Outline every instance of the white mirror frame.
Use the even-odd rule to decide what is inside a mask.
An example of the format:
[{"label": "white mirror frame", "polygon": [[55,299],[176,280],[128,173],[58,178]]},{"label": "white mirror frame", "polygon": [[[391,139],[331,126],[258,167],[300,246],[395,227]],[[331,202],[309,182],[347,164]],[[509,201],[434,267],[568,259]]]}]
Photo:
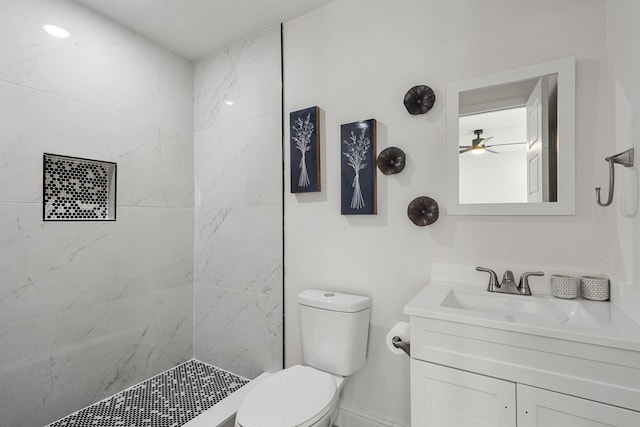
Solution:
[{"label": "white mirror frame", "polygon": [[[447,213],[453,215],[575,215],[575,57],[560,59],[447,84],[447,149]],[[459,93],[470,90],[533,78],[558,73],[558,163],[557,190],[558,202],[528,203],[470,204],[459,204]]]}]

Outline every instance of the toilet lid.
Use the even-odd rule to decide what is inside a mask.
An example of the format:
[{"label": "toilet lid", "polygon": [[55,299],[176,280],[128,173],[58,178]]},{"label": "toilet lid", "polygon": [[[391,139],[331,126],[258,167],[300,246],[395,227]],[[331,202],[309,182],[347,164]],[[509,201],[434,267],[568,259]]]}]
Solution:
[{"label": "toilet lid", "polygon": [[319,418],[327,412],[336,394],[336,381],[332,375],[309,367],[297,365],[272,375],[250,391],[242,403],[237,413],[237,422],[244,427],[280,427],[299,426],[315,418]]}]

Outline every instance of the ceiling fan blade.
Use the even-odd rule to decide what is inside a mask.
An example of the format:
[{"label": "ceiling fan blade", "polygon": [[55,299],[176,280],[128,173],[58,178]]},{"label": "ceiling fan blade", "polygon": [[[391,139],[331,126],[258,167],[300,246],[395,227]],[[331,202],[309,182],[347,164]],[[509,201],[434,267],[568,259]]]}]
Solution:
[{"label": "ceiling fan blade", "polygon": [[513,145],[517,145],[526,144],[526,142],[517,142],[515,143],[496,144],[490,145],[485,146],[485,148],[494,147],[506,146]]},{"label": "ceiling fan blade", "polygon": [[487,137],[489,138],[477,138],[473,140],[474,146],[477,147],[486,147],[486,141],[487,141],[493,138],[491,137]]},{"label": "ceiling fan blade", "polygon": [[497,154],[502,154],[498,152],[490,149],[489,148],[485,148],[485,151],[490,153]]},{"label": "ceiling fan blade", "polygon": [[464,146],[460,145],[459,147],[460,149],[465,148],[471,148],[473,147],[468,145]]},{"label": "ceiling fan blade", "polygon": [[467,152],[472,150],[471,146],[470,148],[466,148],[462,149],[459,150],[459,154],[463,154]]}]

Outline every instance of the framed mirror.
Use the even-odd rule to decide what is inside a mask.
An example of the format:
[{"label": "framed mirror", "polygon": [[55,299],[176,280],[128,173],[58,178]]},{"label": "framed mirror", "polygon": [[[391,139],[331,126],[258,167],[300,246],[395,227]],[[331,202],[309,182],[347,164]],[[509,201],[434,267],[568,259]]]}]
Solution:
[{"label": "framed mirror", "polygon": [[447,84],[447,212],[453,215],[571,215],[575,213],[575,58],[570,57]]}]

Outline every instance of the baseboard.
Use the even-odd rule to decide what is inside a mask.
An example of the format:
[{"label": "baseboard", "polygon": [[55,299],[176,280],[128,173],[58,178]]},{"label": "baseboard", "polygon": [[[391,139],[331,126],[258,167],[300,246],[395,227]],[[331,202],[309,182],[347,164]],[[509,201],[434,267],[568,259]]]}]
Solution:
[{"label": "baseboard", "polygon": [[380,416],[371,414],[363,410],[341,402],[339,413],[335,423],[335,427],[410,427],[381,417]]}]

